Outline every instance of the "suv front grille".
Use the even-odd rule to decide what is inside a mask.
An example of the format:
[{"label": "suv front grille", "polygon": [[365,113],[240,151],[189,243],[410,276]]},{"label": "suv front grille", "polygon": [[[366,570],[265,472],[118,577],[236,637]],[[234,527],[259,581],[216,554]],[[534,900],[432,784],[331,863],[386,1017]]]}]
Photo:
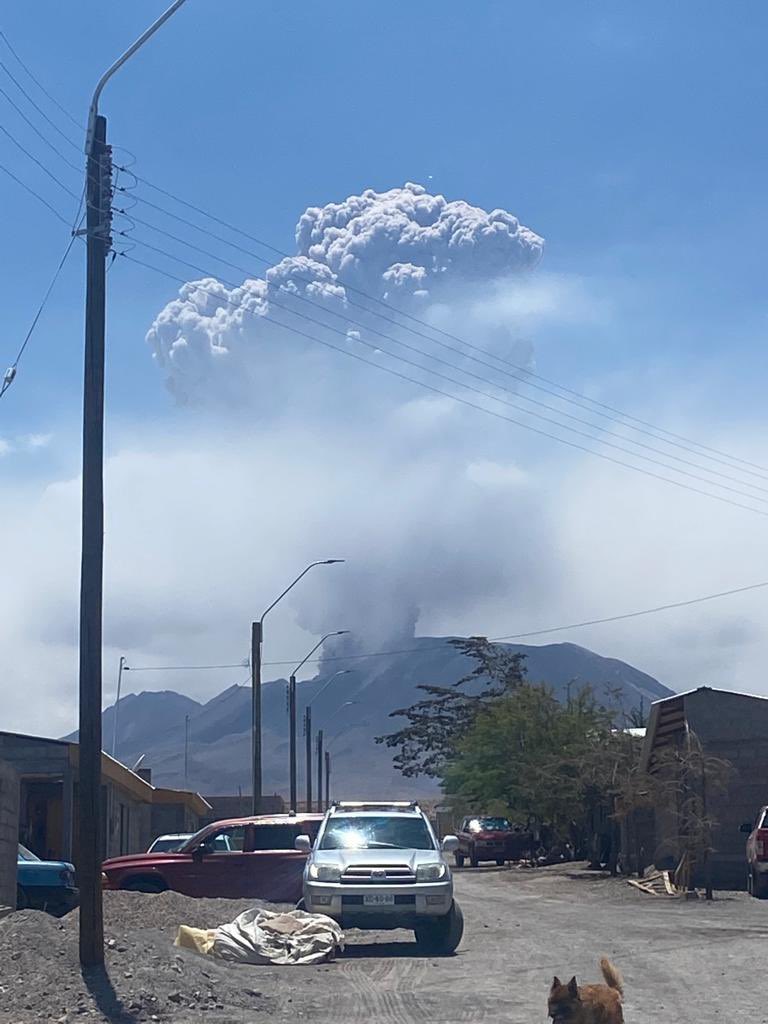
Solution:
[{"label": "suv front grille", "polygon": [[341,877],[342,884],[364,885],[391,885],[414,884],[416,879],[412,869],[406,865],[397,866],[389,865],[364,865],[356,866],[352,865],[348,867]]}]

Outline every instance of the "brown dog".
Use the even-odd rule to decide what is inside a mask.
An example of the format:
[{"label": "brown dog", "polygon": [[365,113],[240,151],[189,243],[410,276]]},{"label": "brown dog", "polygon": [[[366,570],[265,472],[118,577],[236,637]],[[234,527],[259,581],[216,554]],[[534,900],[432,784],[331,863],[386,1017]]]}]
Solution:
[{"label": "brown dog", "polygon": [[606,957],[600,961],[600,967],[606,984],[579,986],[574,976],[567,985],[554,978],[548,1001],[548,1013],[555,1024],[624,1024],[622,1007],[623,983],[620,972]]}]

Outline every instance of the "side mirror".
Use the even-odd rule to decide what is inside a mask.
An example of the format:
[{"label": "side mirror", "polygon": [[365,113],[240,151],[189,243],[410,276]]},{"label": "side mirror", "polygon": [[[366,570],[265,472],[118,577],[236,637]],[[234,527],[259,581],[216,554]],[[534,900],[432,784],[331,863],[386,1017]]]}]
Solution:
[{"label": "side mirror", "polygon": [[749,835],[753,832],[753,825],[748,822],[747,823],[743,823],[740,827],[739,831],[744,834]]},{"label": "side mirror", "polygon": [[453,835],[448,835],[443,838],[441,845],[443,851],[447,853],[455,852],[459,846],[459,841],[457,837]]},{"label": "side mirror", "polygon": [[295,851],[296,850],[303,853],[310,854],[312,847],[312,842],[309,836],[303,834],[296,837],[294,844]]}]

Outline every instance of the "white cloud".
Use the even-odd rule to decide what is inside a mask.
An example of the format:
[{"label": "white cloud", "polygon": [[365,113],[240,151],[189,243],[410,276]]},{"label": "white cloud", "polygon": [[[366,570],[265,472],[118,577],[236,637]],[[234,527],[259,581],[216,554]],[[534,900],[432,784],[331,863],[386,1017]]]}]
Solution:
[{"label": "white cloud", "polygon": [[34,433],[28,435],[23,439],[25,444],[29,449],[36,450],[49,447],[53,439],[53,433]]},{"label": "white cloud", "polygon": [[250,401],[270,401],[264,393],[265,363],[272,367],[281,352],[333,345],[371,360],[392,349],[401,356],[403,329],[374,315],[392,299],[399,310],[422,312],[428,302],[451,301],[455,289],[485,288],[496,279],[532,269],[540,258],[544,241],[505,210],[484,211],[467,203],[430,195],[421,186],[410,184],[381,194],[370,190],[339,203],[309,209],[300,217],[296,232],[298,255],[284,259],[266,272],[264,279],[247,280],[238,285],[207,279],[187,284],[156,318],[146,337],[171,389],[181,400],[198,400],[209,395],[248,397]]},{"label": "white cloud", "polygon": [[470,464],[466,469],[467,478],[472,482],[482,487],[502,490],[517,489],[528,482],[530,476],[514,464],[503,464],[487,460],[482,460]]},{"label": "white cloud", "polygon": [[[299,255],[234,288],[213,280],[188,284],[155,319],[148,340],[177,397],[191,402],[154,425],[134,423],[110,430],[113,446],[106,468],[105,699],[121,654],[132,664],[239,662],[248,652],[249,624],[307,561],[342,556],[348,564],[313,571],[267,621],[265,660],[299,659],[327,629],[353,629],[359,647],[372,650],[413,632],[503,635],[620,613],[751,582],[764,574],[755,560],[763,539],[759,518],[537,439],[510,425],[383,374],[279,329],[268,315],[385,367],[394,365],[389,348],[335,276],[413,310],[440,329],[527,367],[533,361],[530,346],[513,341],[521,325],[591,323],[616,315],[576,278],[514,276],[537,262],[542,242],[504,211],[486,212],[408,187],[307,211],[298,228]],[[74,467],[69,477],[41,468],[0,490],[0,512],[5,536],[0,611],[6,727],[63,734],[75,721],[80,485]],[[711,605],[548,637],[539,642],[573,641],[630,661],[677,688],[708,682],[768,693],[761,672],[768,655],[764,629],[768,594],[759,592]],[[655,405],[630,410],[646,420],[665,420],[673,398],[678,420],[668,427],[759,463],[761,446],[754,427],[715,438],[708,406],[691,398],[681,410],[677,389],[660,375],[652,389]],[[178,688],[201,698],[245,677],[245,672],[131,676],[135,688]],[[301,294],[342,315],[337,334],[302,322],[301,314],[325,315],[297,301]],[[433,342],[430,351],[478,374],[493,373]],[[593,381],[600,395],[608,374]]]}]

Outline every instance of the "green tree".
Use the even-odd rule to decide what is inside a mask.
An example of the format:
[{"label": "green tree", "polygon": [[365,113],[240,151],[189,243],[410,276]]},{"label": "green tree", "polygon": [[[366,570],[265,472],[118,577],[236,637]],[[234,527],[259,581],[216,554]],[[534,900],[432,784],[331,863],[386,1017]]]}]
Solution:
[{"label": "green tree", "polygon": [[596,800],[604,782],[598,770],[613,736],[613,717],[611,711],[598,703],[589,687],[584,687],[563,706],[549,687],[524,683],[480,710],[458,744],[455,756],[445,766],[442,776],[444,788],[452,798],[486,808],[502,807],[519,818],[547,823],[564,832],[574,823],[585,824],[587,795],[591,787]]},{"label": "green tree", "polygon": [[455,649],[475,662],[474,667],[450,687],[423,684],[418,687],[426,696],[410,707],[394,710],[389,717],[406,719],[406,724],[394,733],[376,738],[376,742],[398,750],[393,759],[396,767],[407,777],[425,775],[441,779],[446,768],[456,755],[457,746],[470,728],[479,712],[523,684],[525,679],[524,656],[492,644],[485,637],[455,638],[449,642]]}]

